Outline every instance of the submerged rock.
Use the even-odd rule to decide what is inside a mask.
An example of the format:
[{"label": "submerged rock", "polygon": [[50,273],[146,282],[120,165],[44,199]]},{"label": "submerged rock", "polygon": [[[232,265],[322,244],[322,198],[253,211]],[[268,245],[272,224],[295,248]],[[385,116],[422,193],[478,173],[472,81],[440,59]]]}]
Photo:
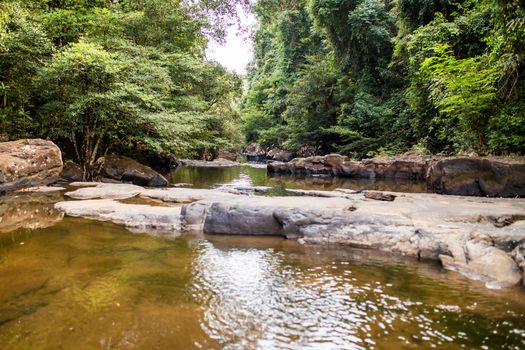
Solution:
[{"label": "submerged rock", "polygon": [[109,155],[104,158],[101,174],[103,177],[107,177],[114,180],[132,183],[136,185],[152,187],[165,187],[169,185],[169,183],[166,178],[151,168],[126,157],[114,155]]},{"label": "submerged rock", "polygon": [[64,214],[60,211],[55,209],[54,204],[59,201],[63,200],[63,196],[58,192],[55,191],[51,192],[35,192],[37,193],[26,192],[18,193],[3,197],[0,197],[0,232],[10,232],[21,228],[30,229],[36,229],[49,227],[62,220]]},{"label": "submerged rock", "polygon": [[16,141],[0,143],[0,193],[3,193],[27,187],[46,185],[56,182],[62,170],[63,165],[60,149],[53,142],[39,139],[25,139]]}]

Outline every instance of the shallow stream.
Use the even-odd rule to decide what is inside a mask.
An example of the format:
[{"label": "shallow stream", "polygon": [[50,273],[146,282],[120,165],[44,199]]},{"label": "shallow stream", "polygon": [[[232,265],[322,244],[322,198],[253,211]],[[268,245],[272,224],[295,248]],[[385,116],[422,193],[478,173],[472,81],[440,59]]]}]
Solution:
[{"label": "shallow stream", "polygon": [[[525,349],[525,291],[521,288],[492,290],[432,263],[426,263],[376,252],[340,247],[308,246],[278,238],[256,237],[204,236],[196,232],[169,238],[130,233],[120,226],[81,219],[66,218],[60,221],[50,204],[41,198],[32,202],[22,196],[17,199],[0,199],[4,214],[27,219],[14,220],[0,232],[0,349],[330,349]],[[200,179],[174,174],[176,182],[194,182],[198,188],[233,183],[241,177],[228,175]],[[256,179],[262,173],[256,170],[250,178],[252,185],[266,184],[273,179]],[[230,168],[231,173],[249,171]],[[38,224],[26,225],[30,220],[38,220]],[[24,210],[33,214],[23,216]]]}]

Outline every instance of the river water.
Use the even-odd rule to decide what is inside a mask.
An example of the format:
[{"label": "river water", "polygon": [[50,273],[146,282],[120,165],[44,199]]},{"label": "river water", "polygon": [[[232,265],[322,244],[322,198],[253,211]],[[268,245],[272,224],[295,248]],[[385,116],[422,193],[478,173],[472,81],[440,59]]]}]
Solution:
[{"label": "river water", "polygon": [[[0,349],[373,349],[525,349],[525,292],[520,288],[497,290],[486,289],[483,285],[442,269],[437,265],[370,251],[338,247],[309,246],[273,237],[245,237],[205,236],[195,233],[169,238],[130,233],[118,225],[70,218],[57,221],[49,204],[40,199],[29,206],[27,198],[0,201],[10,209],[2,211],[5,216],[27,211],[43,225],[27,225],[15,220],[0,233]],[[213,180],[214,185],[245,181],[236,177],[227,181]],[[41,223],[49,219],[48,228]],[[43,210],[36,211],[40,201]]]},{"label": "river water", "polygon": [[197,188],[213,188],[221,185],[234,186],[263,186],[313,190],[333,190],[337,188],[341,188],[357,190],[376,190],[406,192],[426,192],[426,184],[421,181],[406,181],[400,180],[394,181],[355,179],[337,177],[302,177],[283,175],[268,175],[265,168],[257,168],[249,166],[236,166],[232,167],[213,168],[193,167],[182,167],[177,169],[168,176],[172,183],[191,183]]}]

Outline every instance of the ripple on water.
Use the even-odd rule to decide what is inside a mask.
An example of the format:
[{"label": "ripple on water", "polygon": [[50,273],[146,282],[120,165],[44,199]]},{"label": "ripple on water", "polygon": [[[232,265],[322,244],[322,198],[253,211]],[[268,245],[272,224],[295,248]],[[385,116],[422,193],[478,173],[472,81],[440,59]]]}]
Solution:
[{"label": "ripple on water", "polygon": [[117,225],[67,218],[54,227],[32,230],[23,229],[0,234],[0,350],[73,348],[92,349],[168,349],[172,350],[203,349],[430,349],[434,347],[446,349],[525,349],[525,294],[520,289],[495,291],[429,264],[383,256],[375,252],[332,247],[304,246],[283,239],[266,237],[209,237],[193,236],[171,240],[130,233]]},{"label": "ripple on water", "polygon": [[[356,266],[346,261],[334,261],[315,267],[302,266],[290,260],[289,254],[268,249],[217,249],[212,243],[204,242],[201,247],[198,257],[194,263],[194,295],[204,307],[204,330],[214,339],[220,342],[224,349],[361,349],[382,348],[387,349],[444,347],[449,348],[480,347],[518,349],[525,343],[521,333],[513,331],[513,325],[525,326],[522,313],[513,320],[502,323],[492,316],[471,310],[467,306],[454,303],[456,291],[445,284],[434,281],[430,285],[421,287],[428,295],[433,293],[426,288],[433,287],[438,296],[412,295],[403,291],[403,286],[398,290],[396,283],[410,283],[395,275],[391,276],[378,266]],[[450,288],[453,293],[438,295]],[[397,268],[397,272],[403,274],[402,268]],[[489,335],[480,338],[481,332]],[[386,282],[393,279],[394,283]]]}]

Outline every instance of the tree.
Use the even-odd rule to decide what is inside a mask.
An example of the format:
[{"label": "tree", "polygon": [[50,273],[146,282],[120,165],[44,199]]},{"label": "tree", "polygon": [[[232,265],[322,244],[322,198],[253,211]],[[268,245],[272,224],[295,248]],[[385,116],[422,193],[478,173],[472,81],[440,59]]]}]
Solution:
[{"label": "tree", "polygon": [[145,111],[157,109],[157,96],[170,92],[170,82],[167,74],[162,67],[151,66],[147,76],[150,81],[144,81],[145,69],[137,70],[132,60],[127,60],[124,56],[108,52],[98,45],[87,42],[79,42],[69,46],[63,51],[55,55],[52,61],[40,74],[37,86],[42,92],[40,96],[42,103],[39,113],[42,126],[47,131],[47,135],[53,139],[66,140],[72,145],[76,159],[82,166],[85,179],[91,180],[96,173],[95,166],[98,156],[106,154],[110,148],[133,140],[144,123],[142,115]]}]

